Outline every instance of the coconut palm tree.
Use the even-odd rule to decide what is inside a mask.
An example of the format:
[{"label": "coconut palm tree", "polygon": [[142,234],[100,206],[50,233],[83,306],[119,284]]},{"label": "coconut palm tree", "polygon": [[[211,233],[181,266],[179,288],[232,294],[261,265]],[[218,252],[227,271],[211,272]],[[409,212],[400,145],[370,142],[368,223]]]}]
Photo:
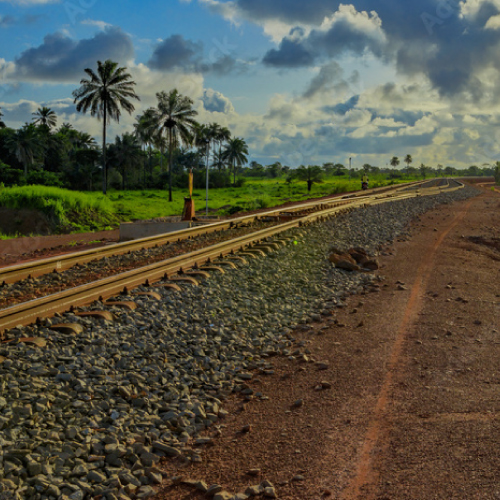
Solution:
[{"label": "coconut palm tree", "polygon": [[181,95],[176,88],[167,93],[163,91],[156,94],[158,101],[158,105],[155,111],[155,116],[156,126],[161,136],[166,132],[168,137],[169,159],[169,201],[172,201],[172,161],[174,148],[179,146],[180,144],[191,145],[194,137],[193,133],[197,123],[194,118],[198,113],[193,108],[193,101],[188,97]]},{"label": "coconut palm tree", "polygon": [[152,147],[155,141],[155,120],[154,122],[155,112],[153,108],[149,108],[141,115],[136,117],[137,121],[134,125],[135,130],[134,134],[147,151],[149,167],[150,181],[152,183]]},{"label": "coconut palm tree", "polygon": [[227,145],[222,154],[224,159],[231,165],[233,166],[233,186],[236,186],[236,165],[240,166],[246,164],[248,161],[247,157],[248,153],[248,147],[244,139],[237,137],[229,140]]},{"label": "coconut palm tree", "polygon": [[10,152],[14,154],[19,162],[24,166],[24,178],[26,179],[28,175],[28,168],[33,165],[35,158],[43,152],[43,143],[34,124],[26,124],[21,128],[14,132],[6,141],[6,145]]},{"label": "coconut palm tree", "polygon": [[49,130],[57,125],[57,117],[55,112],[49,108],[44,106],[40,108],[35,112],[31,114],[33,114],[33,123],[36,125],[41,125],[47,127]]},{"label": "coconut palm tree", "polygon": [[78,112],[86,112],[90,110],[91,115],[103,120],[103,144],[102,148],[103,164],[103,193],[106,194],[107,188],[106,145],[106,129],[112,118],[118,122],[121,115],[121,107],[130,114],[136,109],[129,99],[140,100],[134,90],[135,82],[131,80],[131,76],[124,67],[118,67],[118,63],[108,60],[104,62],[97,61],[97,73],[88,67],[85,71],[90,78],[84,78],[80,81],[81,87],[73,92],[74,101]]},{"label": "coconut palm tree", "polygon": [[231,132],[227,127],[223,127],[219,126],[216,132],[215,136],[215,140],[219,143],[218,166],[218,170],[221,171],[223,165],[222,161],[223,157],[222,152],[222,146],[223,142],[229,141],[231,137]]},{"label": "coconut palm tree", "polygon": [[390,165],[394,167],[397,167],[400,163],[399,159],[397,159],[399,158],[394,156],[390,161]]},{"label": "coconut palm tree", "polygon": [[409,154],[407,154],[404,160],[404,161],[407,165],[407,175],[409,172],[409,166],[412,162],[413,160],[411,155]]},{"label": "coconut palm tree", "polygon": [[[218,137],[221,132],[222,128],[218,123],[214,122],[209,124],[206,128],[207,128],[206,136],[210,141],[210,143],[213,147],[213,158],[212,165],[217,165],[216,153],[215,148],[215,143],[219,141]],[[219,152],[220,150],[222,148],[219,148]]]},{"label": "coconut palm tree", "polygon": [[114,166],[119,171],[122,176],[122,190],[125,190],[127,172],[132,172],[133,168],[141,159],[144,153],[142,152],[140,144],[136,136],[130,133],[125,133],[121,137],[116,135],[115,143],[110,145],[109,150],[109,154],[110,164]]}]

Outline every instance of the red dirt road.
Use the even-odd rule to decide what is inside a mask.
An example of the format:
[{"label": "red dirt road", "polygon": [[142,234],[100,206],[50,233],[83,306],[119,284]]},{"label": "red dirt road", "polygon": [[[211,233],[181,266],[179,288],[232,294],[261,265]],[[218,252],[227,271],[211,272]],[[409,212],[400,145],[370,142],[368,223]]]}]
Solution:
[{"label": "red dirt road", "polygon": [[[310,362],[273,358],[274,375],[257,375],[248,385],[270,399],[232,397],[225,403],[230,412],[219,429],[206,432],[214,437],[213,446],[199,449],[203,463],[188,465],[173,461],[163,463],[166,474],[218,484],[234,494],[267,479],[275,485],[278,499],[309,500],[328,498],[365,500],[500,499],[500,200],[500,194],[486,189],[479,198],[441,208],[422,217],[413,227],[411,241],[394,243],[392,254],[381,258],[383,280],[378,292],[351,298],[347,307],[336,311],[333,318],[294,335],[297,345],[305,341]],[[203,499],[205,495],[184,484],[174,486],[167,483],[157,499]],[[255,478],[248,475],[249,469],[259,469]],[[239,432],[248,424],[251,432]],[[293,406],[301,398],[303,405]],[[323,391],[317,387],[326,382]]]}]

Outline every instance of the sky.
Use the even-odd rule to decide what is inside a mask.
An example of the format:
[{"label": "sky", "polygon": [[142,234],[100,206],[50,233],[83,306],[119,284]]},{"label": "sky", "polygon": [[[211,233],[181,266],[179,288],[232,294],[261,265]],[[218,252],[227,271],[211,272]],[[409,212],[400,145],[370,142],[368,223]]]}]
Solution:
[{"label": "sky", "polygon": [[410,153],[414,165],[467,167],[494,163],[500,159],[500,0],[352,0],[345,3],[329,0],[0,0],[0,105],[6,125],[16,128],[32,120],[32,113],[46,105],[58,114],[58,126],[65,122],[92,134],[100,143],[101,125],[96,118],[76,112],[71,92],[78,88],[86,67],[96,69],[98,60],[112,59],[130,71],[140,100],[133,115],[123,114],[119,122],[109,126],[108,139],[130,130],[139,113],[157,103],[156,92],[175,89],[193,99],[200,123],[216,122],[229,128],[233,135],[247,140],[251,159],[267,165],[277,161],[292,167],[333,162],[360,168],[364,163],[385,167],[395,155],[402,161]]}]

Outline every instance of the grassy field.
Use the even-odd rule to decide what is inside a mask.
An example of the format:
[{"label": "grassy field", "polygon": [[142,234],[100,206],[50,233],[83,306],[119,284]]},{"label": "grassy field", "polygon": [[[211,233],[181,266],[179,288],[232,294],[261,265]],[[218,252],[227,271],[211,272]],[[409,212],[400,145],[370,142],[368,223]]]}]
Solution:
[{"label": "grassy field", "polygon": [[[188,195],[188,190],[173,190],[173,202],[168,202],[168,192],[164,190],[132,191],[109,191],[106,197],[99,193],[84,193],[55,188],[36,186],[26,186],[0,189],[0,206],[15,209],[28,208],[38,210],[54,221],[54,232],[83,232],[118,227],[119,223],[134,220],[181,215],[184,203],[184,197]],[[296,181],[288,184],[284,178],[272,179],[267,178],[261,179],[254,178],[248,179],[242,187],[234,188],[213,189],[209,191],[209,215],[226,215],[238,212],[270,207],[293,201],[298,201],[360,189],[360,180],[340,177],[330,177],[312,186],[312,190],[308,194],[306,182]],[[198,215],[205,215],[205,190],[195,190],[193,195]],[[395,183],[381,176],[370,176],[370,187],[376,187]],[[6,237],[0,231],[0,238]]]},{"label": "grassy field", "polygon": [[[307,193],[307,186],[305,182],[294,182],[288,185],[284,179],[255,178],[247,179],[243,187],[215,189],[209,190],[209,215],[226,215],[236,211],[246,211],[269,207],[293,201],[299,201],[344,192],[360,190],[360,179],[349,180],[337,177],[326,178],[321,184],[314,184],[310,193]],[[184,202],[184,196],[188,195],[187,190],[173,190],[173,201],[168,203],[168,192],[160,190],[113,192],[108,192],[108,196],[121,220],[144,219],[181,215]],[[206,203],[206,190],[194,190],[193,196],[197,212],[202,215],[205,211]],[[370,178],[370,188],[391,184],[384,176]],[[102,196],[95,193],[96,197]]]}]

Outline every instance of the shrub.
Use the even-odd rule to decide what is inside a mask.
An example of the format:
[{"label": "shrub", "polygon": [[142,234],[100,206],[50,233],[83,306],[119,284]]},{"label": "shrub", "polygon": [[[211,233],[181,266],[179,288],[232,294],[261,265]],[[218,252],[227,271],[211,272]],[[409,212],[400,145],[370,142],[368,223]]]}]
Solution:
[{"label": "shrub", "polygon": [[114,210],[111,202],[103,196],[97,197],[78,192],[71,191],[54,187],[40,186],[24,186],[7,188],[0,191],[0,206],[19,210],[24,208],[38,210],[46,215],[56,224],[60,226],[66,226],[78,217],[89,219],[96,217],[111,221],[115,219]]},{"label": "shrub", "polygon": [[33,170],[28,173],[26,184],[31,185],[49,186],[56,187],[64,188],[64,183],[62,179],[62,174],[57,173],[43,170]]},{"label": "shrub", "polygon": [[23,183],[23,174],[22,170],[10,167],[10,166],[4,163],[0,159],[0,181],[3,182],[5,186],[9,186],[18,185]]}]

